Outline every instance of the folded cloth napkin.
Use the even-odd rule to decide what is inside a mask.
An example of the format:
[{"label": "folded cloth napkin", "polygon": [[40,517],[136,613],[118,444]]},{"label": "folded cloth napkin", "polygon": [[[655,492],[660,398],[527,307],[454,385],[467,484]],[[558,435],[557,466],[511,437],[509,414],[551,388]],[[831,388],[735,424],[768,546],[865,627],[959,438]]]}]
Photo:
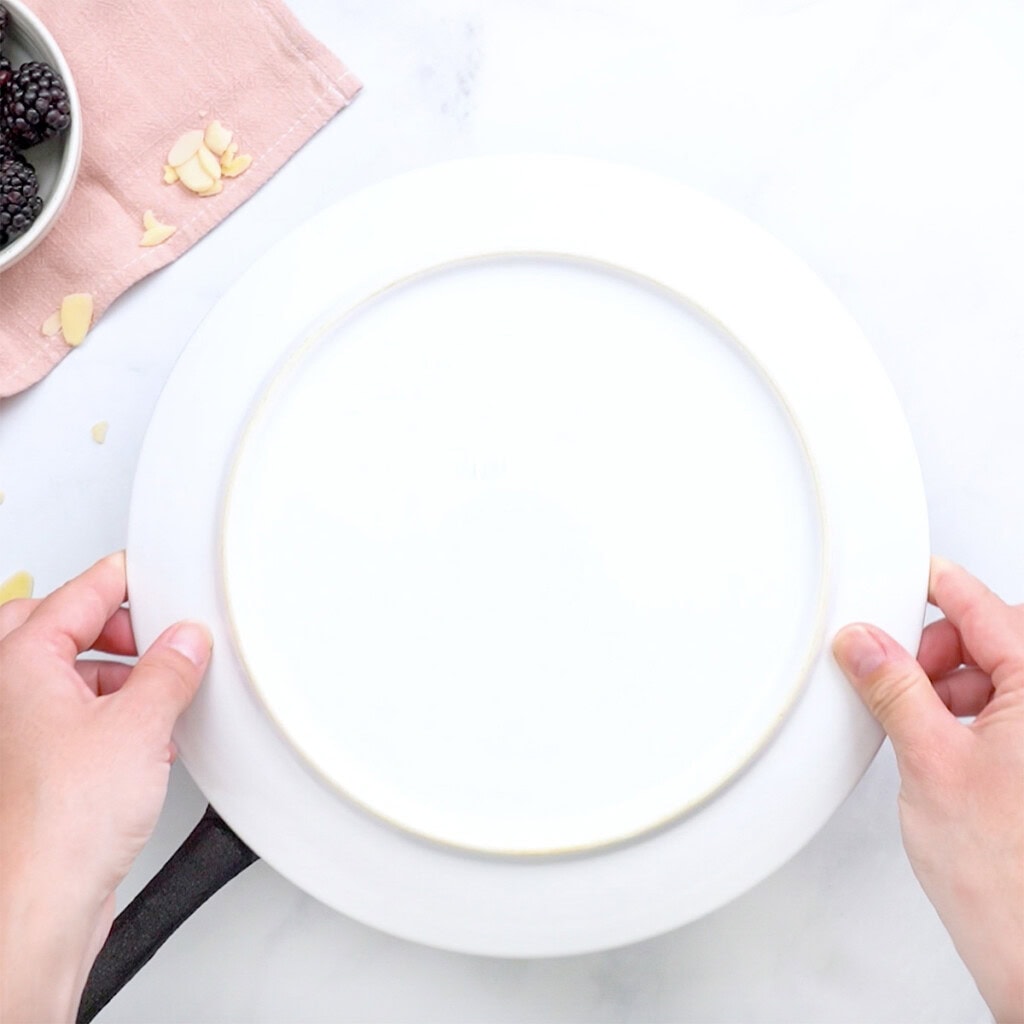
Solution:
[{"label": "folded cloth napkin", "polygon": [[[92,293],[96,318],[131,284],[175,259],[251,195],[360,90],[359,80],[300,24],[280,0],[126,0],[36,0],[31,5],[61,47],[72,70],[82,103],[84,143],[80,173],[70,200],[46,238],[15,266],[0,274],[0,397],[15,394],[39,380],[71,350],[61,336],[44,337],[40,327],[68,293]],[[204,198],[163,180],[164,163],[173,144],[186,131],[205,127],[215,119],[233,132],[241,153],[253,156],[249,170],[225,182],[222,193]],[[145,209],[178,229],[167,241],[153,247],[140,247]]]}]

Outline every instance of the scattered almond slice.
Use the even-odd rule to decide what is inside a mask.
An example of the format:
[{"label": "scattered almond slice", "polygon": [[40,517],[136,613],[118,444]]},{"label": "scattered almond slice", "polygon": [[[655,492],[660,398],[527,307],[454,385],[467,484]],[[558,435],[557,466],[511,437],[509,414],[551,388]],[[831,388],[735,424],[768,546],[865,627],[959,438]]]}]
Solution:
[{"label": "scattered almond slice", "polygon": [[204,141],[209,150],[218,157],[222,156],[231,142],[233,133],[222,126],[218,120],[213,120],[207,127],[204,136]]},{"label": "scattered almond slice", "polygon": [[76,293],[64,297],[61,304],[60,315],[61,328],[66,342],[69,346],[76,347],[83,341],[91,325],[93,313],[93,295],[86,293]]},{"label": "scattered almond slice", "polygon": [[214,182],[213,178],[207,174],[201,165],[197,151],[186,163],[177,167],[178,174],[181,181],[187,188],[194,192],[201,192],[213,186]]},{"label": "scattered almond slice", "polygon": [[144,232],[139,243],[141,247],[154,247],[161,244],[166,241],[176,232],[177,228],[172,225],[161,224]]},{"label": "scattered almond slice", "polygon": [[165,241],[176,232],[176,226],[165,224],[159,221],[151,210],[146,210],[143,215],[144,232],[140,241],[140,246],[149,247],[158,245]]},{"label": "scattered almond slice", "polygon": [[224,167],[222,173],[223,177],[232,178],[236,177],[248,169],[252,162],[252,156],[243,154],[237,157]]},{"label": "scattered almond slice", "polygon": [[4,491],[0,490],[0,505],[2,505],[4,501],[5,497]]},{"label": "scattered almond slice", "polygon": [[98,421],[91,429],[91,436],[93,441],[97,444],[102,445],[106,439],[108,428],[108,421]]},{"label": "scattered almond slice", "polygon": [[42,334],[47,337],[53,337],[61,332],[61,311],[58,309],[43,321],[40,329]]},{"label": "scattered almond slice", "polygon": [[221,166],[218,157],[204,145],[199,148],[197,155],[201,168],[215,181],[219,180],[221,176]]},{"label": "scattered almond slice", "polygon": [[203,141],[204,133],[200,128],[183,133],[168,152],[167,164],[174,168],[178,168],[196,154]]},{"label": "scattered almond slice", "polygon": [[220,159],[222,168],[228,165],[234,160],[238,153],[239,147],[237,142],[231,142],[226,148]]},{"label": "scattered almond slice", "polygon": [[0,583],[0,605],[12,600],[32,597],[34,581],[32,576],[27,572],[22,570],[15,573],[2,583]]},{"label": "scattered almond slice", "polygon": [[[252,163],[252,156],[240,153],[238,143],[233,140],[233,132],[225,127],[217,120],[213,120],[203,129],[195,129],[181,135],[171,148],[164,166],[164,181],[169,184],[180,182],[193,193],[203,197],[214,196],[222,191],[221,178],[233,178],[245,172]],[[170,237],[161,231],[149,235],[154,228],[146,224],[146,233],[142,245],[156,245]]]}]

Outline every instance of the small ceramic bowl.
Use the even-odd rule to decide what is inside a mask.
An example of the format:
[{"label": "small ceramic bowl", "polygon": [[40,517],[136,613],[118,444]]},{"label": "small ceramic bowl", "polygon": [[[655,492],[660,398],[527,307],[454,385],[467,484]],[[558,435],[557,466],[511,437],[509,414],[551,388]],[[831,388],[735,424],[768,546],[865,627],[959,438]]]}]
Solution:
[{"label": "small ceramic bowl", "polygon": [[44,199],[44,207],[32,226],[0,251],[0,273],[16,263],[34,248],[53,226],[71,193],[78,172],[82,146],[82,120],[81,107],[71,71],[60,49],[41,21],[19,0],[2,0],[10,15],[7,37],[3,45],[3,52],[15,69],[25,61],[40,60],[50,64],[62,77],[67,88],[73,121],[67,131],[27,151],[26,156],[35,168],[39,184],[38,194]]}]

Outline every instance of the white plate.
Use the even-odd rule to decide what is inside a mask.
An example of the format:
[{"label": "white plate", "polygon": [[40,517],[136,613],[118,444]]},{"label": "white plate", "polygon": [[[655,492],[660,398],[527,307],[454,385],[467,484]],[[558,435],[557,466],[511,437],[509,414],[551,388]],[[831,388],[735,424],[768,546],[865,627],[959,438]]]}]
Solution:
[{"label": "white plate", "polygon": [[492,955],[556,955],[621,945],[680,925],[734,897],[783,863],[815,833],[855,784],[878,746],[879,733],[833,665],[827,643],[843,622],[869,618],[914,649],[922,623],[928,559],[926,509],[913,447],[893,393],[859,331],[835,300],[794,257],[738,216],[676,184],[631,169],[568,158],[522,156],[440,165],[363,191],[308,223],[255,265],[212,312],[174,370],[147,434],[136,481],[128,552],[134,620],[142,644],[179,616],[205,618],[217,638],[211,674],[175,735],[185,763],[218,811],[269,863],[322,901],[382,929],[438,946]]}]

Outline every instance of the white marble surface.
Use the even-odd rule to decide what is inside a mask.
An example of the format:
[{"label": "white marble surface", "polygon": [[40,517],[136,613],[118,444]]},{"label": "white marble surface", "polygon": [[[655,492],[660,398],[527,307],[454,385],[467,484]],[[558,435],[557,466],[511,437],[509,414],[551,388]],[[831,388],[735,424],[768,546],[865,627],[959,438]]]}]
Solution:
[{"label": "white marble surface", "polygon": [[[297,222],[365,183],[439,159],[482,153],[557,151],[613,158],[674,176],[733,205],[788,244],[833,288],[861,323],[896,386],[919,448],[931,513],[934,549],[967,564],[1008,599],[1024,601],[1024,479],[1018,443],[1024,435],[1024,331],[1020,300],[1024,266],[1024,8],[1011,0],[440,0],[401,5],[365,0],[293,0],[294,10],[365,79],[365,95],[320,134],[257,196],[178,262],[132,290],[107,313],[88,340],[45,381],[0,409],[0,578],[26,567],[43,593],[124,541],[131,479],[146,422],[167,373],[198,321],[246,265]],[[496,961],[432,951],[376,933],[316,904],[261,863],[248,870],[190,920],[99,1018],[105,1022],[492,1021],[770,1021],[977,1022],[988,1013],[904,860],[895,815],[896,773],[887,745],[863,782],[820,835],[786,867],[734,904],[670,935],[611,953],[550,961]],[[139,889],[197,820],[205,801],[178,768],[157,834],[123,887],[125,899]],[[106,445],[93,444],[88,428],[100,418],[111,422]]]}]

